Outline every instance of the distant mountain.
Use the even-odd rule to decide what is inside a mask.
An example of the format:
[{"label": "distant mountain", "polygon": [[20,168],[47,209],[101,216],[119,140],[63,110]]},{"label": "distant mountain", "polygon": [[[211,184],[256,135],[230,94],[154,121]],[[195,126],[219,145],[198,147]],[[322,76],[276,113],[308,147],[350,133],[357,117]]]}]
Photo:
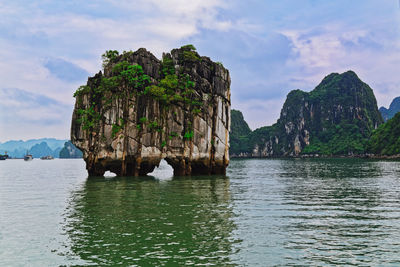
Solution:
[{"label": "distant mountain", "polygon": [[384,107],[381,107],[379,110],[383,117],[384,121],[388,121],[389,119],[393,118],[396,113],[400,112],[400,97],[396,97],[398,98],[394,98],[388,109]]},{"label": "distant mountain", "polygon": [[376,130],[371,137],[367,148],[368,152],[378,155],[387,155],[385,156],[400,155],[400,113],[396,113],[394,117],[390,119]]},{"label": "distant mountain", "polygon": [[251,132],[251,130],[245,120],[241,111],[232,109],[231,112],[231,120],[230,143],[230,153],[233,154],[239,154],[242,150],[247,150],[248,144],[248,136]]},{"label": "distant mountain", "polygon": [[59,158],[60,153],[62,149],[62,147],[60,147],[56,148],[54,151],[53,149],[53,154],[51,155],[55,158]]},{"label": "distant mountain", "polygon": [[69,141],[65,142],[64,146],[61,150],[59,154],[59,157],[62,158],[81,158],[83,157],[83,153],[77,148]]},{"label": "distant mountain", "polygon": [[280,119],[273,125],[257,129],[246,136],[242,136],[238,145],[233,143],[235,139],[231,140],[231,146],[235,148],[239,147],[239,151],[230,151],[232,156],[247,157],[271,157],[296,156],[305,154],[334,155],[344,155],[363,154],[373,130],[383,123],[382,117],[378,110],[376,99],[372,90],[367,84],[361,81],[352,70],[341,74],[333,73],[325,77],[319,85],[309,93],[299,90],[294,90],[289,93],[281,111]]},{"label": "distant mountain", "polygon": [[37,144],[30,148],[29,152],[33,157],[34,158],[39,158],[45,156],[49,156],[49,155],[53,156],[53,151],[48,145],[46,142],[42,142],[39,144]]},{"label": "distant mountain", "polygon": [[60,140],[53,138],[43,138],[39,139],[33,139],[25,141],[19,140],[13,140],[2,143],[0,143],[0,154],[4,154],[5,150],[10,157],[22,157],[36,145],[40,144],[43,142],[45,142],[47,146],[51,149],[53,157],[58,157],[59,152],[67,140]]}]

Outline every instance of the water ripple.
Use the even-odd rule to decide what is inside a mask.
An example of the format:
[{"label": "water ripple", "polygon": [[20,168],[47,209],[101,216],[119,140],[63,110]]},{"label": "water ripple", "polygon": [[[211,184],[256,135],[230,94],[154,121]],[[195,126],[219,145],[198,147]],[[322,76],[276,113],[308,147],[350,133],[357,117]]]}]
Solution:
[{"label": "water ripple", "polygon": [[154,172],[154,177],[141,177],[87,178],[82,160],[33,161],[29,163],[16,160],[0,161],[0,266],[163,266],[396,266],[400,266],[400,179],[400,163],[396,161],[378,161],[354,159],[320,159],[254,160],[232,160],[226,177],[209,177],[171,178],[171,167],[163,166]]}]

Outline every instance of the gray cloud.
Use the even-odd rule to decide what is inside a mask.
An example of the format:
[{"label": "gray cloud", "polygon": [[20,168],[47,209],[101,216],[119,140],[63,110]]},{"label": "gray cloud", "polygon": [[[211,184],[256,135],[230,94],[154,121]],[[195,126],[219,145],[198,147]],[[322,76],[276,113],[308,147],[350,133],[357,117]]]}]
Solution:
[{"label": "gray cloud", "polygon": [[72,92],[90,75],[101,69],[100,55],[107,49],[128,50],[145,47],[156,55],[187,43],[193,43],[201,54],[210,56],[214,61],[221,61],[230,70],[232,78],[232,107],[242,109],[252,128],[275,121],[287,93],[293,89],[311,90],[329,73],[354,69],[363,80],[374,88],[380,105],[388,105],[392,98],[399,95],[400,81],[397,71],[400,61],[398,10],[397,2],[388,1],[358,0],[317,1],[313,0],[289,1],[227,0],[132,0],[68,1],[4,1],[0,3],[0,76],[2,88],[24,88],[19,91],[1,91],[2,106],[16,113],[13,120],[11,115],[0,115],[0,129],[9,129],[0,138],[12,139],[14,134],[20,134],[24,138],[30,137],[34,131],[24,131],[27,125],[42,124],[42,135],[38,126],[36,135],[63,138],[69,133],[69,123],[73,101]]},{"label": "gray cloud", "polygon": [[52,58],[47,60],[44,64],[44,65],[53,75],[62,80],[68,82],[75,82],[85,80],[90,75],[87,71],[76,65],[60,58]]},{"label": "gray cloud", "polygon": [[56,125],[60,124],[66,114],[69,114],[72,110],[70,105],[67,105],[41,94],[32,93],[25,90],[14,88],[2,88],[0,91],[0,97],[2,100],[0,103],[0,108],[8,112],[1,112],[1,123],[16,123],[20,122],[27,123],[31,123],[43,125]]}]

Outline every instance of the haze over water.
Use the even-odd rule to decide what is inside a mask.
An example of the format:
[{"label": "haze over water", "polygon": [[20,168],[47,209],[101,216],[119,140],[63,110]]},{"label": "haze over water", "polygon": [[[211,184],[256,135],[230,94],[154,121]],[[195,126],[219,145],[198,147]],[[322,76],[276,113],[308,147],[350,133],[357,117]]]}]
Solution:
[{"label": "haze over water", "polygon": [[202,265],[231,266],[259,266],[358,265],[400,266],[400,163],[396,161],[374,161],[354,159],[288,159],[282,160],[252,159],[248,160],[232,160],[227,172],[227,177],[209,176],[186,178],[172,178],[172,170],[165,163],[150,177],[87,178],[83,160],[62,160],[25,162],[21,160],[0,161],[0,266],[121,265],[155,266]]}]

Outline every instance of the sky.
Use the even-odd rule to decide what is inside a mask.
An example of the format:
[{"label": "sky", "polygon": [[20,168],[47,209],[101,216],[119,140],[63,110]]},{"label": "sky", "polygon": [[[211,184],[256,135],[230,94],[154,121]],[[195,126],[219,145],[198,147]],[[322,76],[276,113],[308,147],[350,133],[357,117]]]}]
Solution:
[{"label": "sky", "polygon": [[71,118],[74,104],[73,92],[91,76],[101,70],[101,56],[106,50],[133,51],[144,47],[160,59],[163,53],[186,44],[193,44],[200,54],[221,62],[229,69],[231,77],[232,108],[241,110],[252,129],[273,124],[278,118],[287,94],[295,88],[310,92],[328,73],[354,70],[361,79],[373,88],[379,106],[388,106],[393,98],[400,95],[400,4],[398,0],[279,0],[117,0],[81,1],[71,0],[0,1],[0,141],[53,137],[61,139],[69,139]]}]

